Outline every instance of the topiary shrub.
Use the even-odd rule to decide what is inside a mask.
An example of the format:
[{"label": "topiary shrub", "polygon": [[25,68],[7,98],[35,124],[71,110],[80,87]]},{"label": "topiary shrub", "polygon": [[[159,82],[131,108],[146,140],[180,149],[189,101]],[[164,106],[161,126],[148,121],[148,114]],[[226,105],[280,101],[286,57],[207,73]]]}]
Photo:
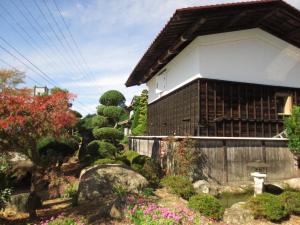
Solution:
[{"label": "topiary shrub", "polygon": [[103,111],[106,106],[102,105],[98,105],[100,106],[97,106],[97,113],[98,115],[102,115],[103,117],[103,114],[104,116]]},{"label": "topiary shrub", "polygon": [[97,115],[98,116],[94,116],[92,119],[91,124],[92,127],[104,127],[108,125],[108,120],[107,118],[103,116]]},{"label": "topiary shrub", "polygon": [[192,182],[187,179],[186,177],[170,175],[165,177],[160,182],[162,186],[168,188],[172,193],[177,195],[185,199],[189,199],[191,196],[195,194],[195,191]]},{"label": "topiary shrub", "polygon": [[117,151],[116,147],[112,144],[104,141],[100,141],[96,140],[91,142],[87,145],[86,154],[93,158],[97,157],[98,158],[109,158],[113,159]]},{"label": "topiary shrub", "polygon": [[124,105],[125,101],[125,99],[124,95],[120,92],[116,90],[111,90],[106,92],[100,97],[100,98],[99,102],[103,105],[108,106],[120,106]]},{"label": "topiary shrub", "polygon": [[96,139],[101,140],[106,140],[111,142],[114,143],[117,141],[115,140],[122,140],[124,136],[124,134],[120,131],[114,128],[110,127],[103,127],[101,128],[96,128],[93,130],[93,134]]},{"label": "topiary shrub", "polygon": [[74,153],[79,148],[79,144],[78,137],[74,136],[76,137],[71,136],[71,137],[56,139],[53,137],[47,137],[43,138],[38,141],[37,147],[39,151],[42,155],[48,155],[52,153],[58,155],[66,156]]},{"label": "topiary shrub", "polygon": [[200,194],[192,196],[189,200],[188,205],[190,208],[195,210],[199,212],[203,215],[213,219],[218,220],[222,219],[224,211],[224,209],[220,201],[214,197],[210,195],[206,194]]},{"label": "topiary shrub", "polygon": [[131,150],[125,150],[127,151],[123,151],[121,154],[121,157],[125,157],[130,163],[131,164],[133,159],[138,156],[139,156],[139,153],[135,152],[137,151]]},{"label": "topiary shrub", "polygon": [[292,214],[299,215],[300,213],[300,192],[292,191],[284,191],[279,197],[282,202],[283,203],[286,210],[288,214]]},{"label": "topiary shrub", "polygon": [[116,106],[106,106],[103,110],[103,115],[114,121],[118,121],[123,113],[124,113],[124,109],[120,107]]},{"label": "topiary shrub", "polygon": [[135,157],[132,159],[132,164],[134,164],[142,166],[144,165],[146,161],[151,160],[151,158],[147,156],[143,155],[139,155]]},{"label": "topiary shrub", "polygon": [[248,202],[248,206],[252,211],[256,219],[257,218],[264,218],[268,220],[276,222],[276,221],[280,221],[285,218],[288,214],[288,212],[285,208],[285,204],[281,201],[280,197],[272,194],[266,193],[262,193],[264,194],[257,195],[256,197],[252,197]]}]

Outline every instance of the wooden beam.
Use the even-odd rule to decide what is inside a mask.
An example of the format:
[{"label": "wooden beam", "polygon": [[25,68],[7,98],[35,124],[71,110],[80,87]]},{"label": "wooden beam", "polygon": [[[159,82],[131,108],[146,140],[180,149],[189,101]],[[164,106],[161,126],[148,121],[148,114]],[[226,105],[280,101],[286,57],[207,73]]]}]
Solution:
[{"label": "wooden beam", "polygon": [[231,20],[229,20],[229,21],[224,27],[223,25],[223,30],[225,30],[230,27],[236,24],[237,22],[248,14],[247,10],[246,12],[243,12],[236,15],[231,18]]},{"label": "wooden beam", "polygon": [[186,31],[174,42],[175,44],[171,47],[160,57],[159,58],[150,69],[141,82],[143,83],[153,74],[158,72],[159,68],[163,67],[166,63],[168,58],[173,55],[176,54],[179,48],[188,41],[190,41],[194,36],[196,31],[205,23],[207,19],[205,18],[201,18],[198,20]]},{"label": "wooden beam", "polygon": [[254,27],[257,27],[261,25],[265,20],[278,13],[279,13],[280,9],[278,8],[275,8],[271,9],[271,11],[263,16],[258,20],[254,23]]},{"label": "wooden beam", "polygon": [[297,35],[298,34],[300,34],[300,27],[299,27],[295,29],[294,29],[288,33],[287,32],[287,37],[290,38],[291,38]]}]

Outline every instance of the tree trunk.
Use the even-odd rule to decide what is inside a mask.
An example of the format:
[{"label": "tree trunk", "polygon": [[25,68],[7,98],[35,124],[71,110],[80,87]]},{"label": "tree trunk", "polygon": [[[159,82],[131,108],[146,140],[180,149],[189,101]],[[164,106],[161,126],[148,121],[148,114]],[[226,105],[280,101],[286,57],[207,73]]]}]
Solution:
[{"label": "tree trunk", "polygon": [[[41,208],[42,204],[41,198],[40,196],[40,192],[44,190],[45,188],[43,184],[44,170],[43,168],[39,166],[40,160],[39,152],[38,151],[36,147],[32,149],[31,155],[31,159],[33,163],[31,182],[30,195],[27,202],[27,209],[31,219],[37,216],[36,211],[36,209]],[[37,145],[32,145],[35,146],[36,146]]]}]

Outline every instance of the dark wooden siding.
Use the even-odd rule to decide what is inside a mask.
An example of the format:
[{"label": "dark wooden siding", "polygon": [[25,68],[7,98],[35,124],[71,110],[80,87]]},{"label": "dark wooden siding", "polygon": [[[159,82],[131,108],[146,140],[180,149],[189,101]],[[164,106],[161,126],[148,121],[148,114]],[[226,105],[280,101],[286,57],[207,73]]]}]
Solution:
[{"label": "dark wooden siding", "polygon": [[198,79],[150,104],[149,105],[148,114],[149,122],[148,131],[149,135],[178,135],[201,136],[217,136],[240,137],[272,137],[283,131],[283,117],[278,115],[276,103],[276,93],[286,93],[293,96],[293,104],[300,105],[300,98],[296,97],[300,95],[300,89],[261,85],[233,82],[204,79]]}]

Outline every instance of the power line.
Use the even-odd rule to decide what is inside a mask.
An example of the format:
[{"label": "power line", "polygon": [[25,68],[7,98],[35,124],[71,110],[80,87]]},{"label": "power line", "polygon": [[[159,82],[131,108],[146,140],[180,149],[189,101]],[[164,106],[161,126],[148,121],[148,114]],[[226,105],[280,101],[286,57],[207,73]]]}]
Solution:
[{"label": "power line", "polygon": [[[14,22],[22,32],[21,32],[13,26],[13,24],[4,16],[0,14],[0,15],[11,28],[27,43],[31,47],[37,51],[44,60],[49,62],[51,61],[48,61],[48,57],[42,50],[41,51],[37,45],[31,43],[31,42],[36,43],[34,39],[32,37],[27,31],[15,18],[0,2],[0,5],[2,9]],[[22,34],[24,33],[26,36],[26,37]]]},{"label": "power line", "polygon": [[[15,70],[19,70],[18,69],[10,64],[4,60],[0,58],[0,61],[7,66],[10,67]],[[41,86],[43,85],[34,79],[28,76],[27,77],[28,79],[37,84]]]},{"label": "power line", "polygon": [[63,16],[61,10],[58,5],[56,1],[57,0],[53,0],[54,4],[56,8],[59,13],[64,25],[65,25],[66,29],[68,32],[74,44],[74,45],[78,52],[84,64],[90,73],[93,78],[94,78],[93,73],[92,73],[90,68],[85,59],[72,33]]},{"label": "power line", "polygon": [[68,54],[70,59],[70,61],[79,72],[80,74],[82,73],[78,66],[71,56],[68,53],[68,51],[65,45],[62,41],[53,27],[48,19],[46,15],[42,10],[36,0],[33,0],[34,3],[42,15],[48,25],[50,29],[53,33],[55,37],[64,49],[66,54]]},{"label": "power line", "polygon": [[[47,45],[53,52],[55,55],[56,53],[54,52],[56,51],[61,59],[62,59],[62,63],[63,61],[67,61],[65,62],[72,67],[72,71],[74,68],[75,70],[71,72],[71,74],[75,72],[76,75],[77,71],[76,67],[74,67],[74,66],[63,53],[60,48],[59,48],[48,34],[49,33],[45,32],[43,26],[39,23],[39,19],[35,18],[34,16],[23,1],[24,0],[21,0],[23,7],[35,23],[37,25],[38,29],[34,29],[39,33],[39,36],[44,40]],[[44,19],[47,23],[47,24],[50,28],[50,29],[52,28],[49,22],[45,17],[44,13],[36,2],[34,2],[36,7]],[[53,45],[49,45],[47,44],[48,42],[38,30],[42,31],[42,32],[47,38],[50,42],[54,43]],[[33,23],[30,23],[32,27],[35,27],[31,24]],[[54,51],[53,50],[54,48],[56,50]]]},{"label": "power line", "polygon": [[45,73],[37,66],[33,63],[25,56],[13,46],[5,39],[4,38],[0,36],[0,38],[2,41],[16,52],[24,59],[30,64],[38,71],[39,71],[42,76],[46,78],[47,81],[48,79],[48,82],[55,86],[56,86],[56,82]]},{"label": "power line", "polygon": [[62,37],[71,53],[72,56],[74,56],[74,61],[78,61],[79,62],[78,67],[82,73],[86,75],[86,76],[91,78],[90,76],[81,65],[84,64],[80,62],[80,58],[79,61],[77,55],[75,52],[69,42],[60,26],[60,25],[53,14],[49,7],[47,2],[45,1],[47,0],[43,0],[44,4],[45,5],[49,15],[54,22],[54,23]]},{"label": "power line", "polygon": [[[42,71],[29,60],[16,49],[12,46],[4,39],[0,36],[0,39],[10,46],[11,47],[27,61],[32,65],[33,65],[35,69],[34,69],[30,66],[29,66],[16,56],[12,53],[6,48],[2,45],[0,43],[0,48],[2,49],[11,56],[22,64],[27,68],[33,72],[36,73],[36,69],[38,70],[38,74],[39,72],[42,76],[42,78],[48,82],[50,81],[43,75],[45,75],[43,71]],[[79,107],[82,109],[87,112],[89,112],[85,105],[79,101],[77,100],[73,100],[76,102],[83,106],[84,107]],[[28,78],[31,80],[37,83],[42,86],[40,83],[35,80],[31,78]],[[5,62],[4,60],[0,59],[0,60],[6,64],[12,66],[10,67],[14,68],[13,66]],[[56,84],[53,86],[57,86]]]}]

